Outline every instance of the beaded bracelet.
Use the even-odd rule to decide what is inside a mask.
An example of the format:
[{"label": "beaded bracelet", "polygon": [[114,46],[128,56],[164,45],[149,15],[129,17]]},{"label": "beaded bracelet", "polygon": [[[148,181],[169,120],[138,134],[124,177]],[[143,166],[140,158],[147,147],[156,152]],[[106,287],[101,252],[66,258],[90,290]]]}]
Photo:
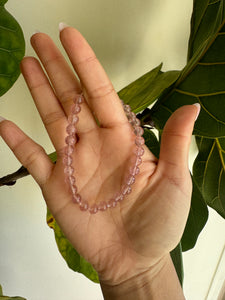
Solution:
[{"label": "beaded bracelet", "polygon": [[135,136],[135,143],[134,160],[133,164],[129,169],[129,174],[121,188],[114,198],[110,198],[110,200],[101,202],[98,204],[89,205],[88,201],[83,200],[78,192],[78,189],[75,183],[76,181],[74,174],[74,169],[72,165],[73,161],[72,157],[75,145],[77,141],[76,135],[77,131],[76,126],[79,120],[78,114],[81,110],[81,105],[84,101],[82,94],[75,97],[74,103],[71,110],[71,113],[68,119],[69,124],[66,129],[67,134],[68,134],[65,140],[66,143],[64,159],[63,160],[64,166],[64,170],[66,181],[69,185],[72,195],[72,200],[76,205],[77,203],[82,211],[89,211],[92,215],[100,211],[105,211],[109,208],[114,208],[120,202],[124,199],[126,195],[130,194],[132,190],[131,186],[135,183],[135,177],[140,171],[139,167],[142,162],[141,156],[143,156],[144,152],[143,146],[145,142],[142,136],[144,132],[143,128],[140,125],[140,120],[136,118],[136,115],[131,110],[130,106],[122,102],[124,110],[130,124],[132,125]]}]

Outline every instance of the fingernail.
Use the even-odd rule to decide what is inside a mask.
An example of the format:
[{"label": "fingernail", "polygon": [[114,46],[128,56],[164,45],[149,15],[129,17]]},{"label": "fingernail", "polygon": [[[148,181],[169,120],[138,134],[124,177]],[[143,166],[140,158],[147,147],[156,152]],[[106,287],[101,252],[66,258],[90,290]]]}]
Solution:
[{"label": "fingernail", "polygon": [[195,108],[197,108],[195,121],[196,121],[199,115],[201,109],[201,105],[198,103],[192,104],[197,107]]},{"label": "fingernail", "polygon": [[60,32],[64,29],[70,26],[66,24],[67,23],[61,22],[59,24],[59,30]]},{"label": "fingernail", "polygon": [[41,32],[38,30],[36,30],[32,33],[31,37],[36,34]]},{"label": "fingernail", "polygon": [[0,123],[5,120],[6,120],[6,119],[0,116]]}]

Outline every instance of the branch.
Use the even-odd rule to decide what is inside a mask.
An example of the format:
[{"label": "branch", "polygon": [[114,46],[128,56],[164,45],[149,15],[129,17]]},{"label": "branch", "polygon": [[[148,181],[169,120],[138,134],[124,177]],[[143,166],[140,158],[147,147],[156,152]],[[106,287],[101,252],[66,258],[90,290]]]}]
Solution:
[{"label": "branch", "polygon": [[29,175],[29,174],[28,170],[24,167],[22,167],[24,166],[20,167],[17,171],[13,173],[8,175],[1,178],[0,179],[0,187],[5,185],[10,186],[14,185],[18,179],[19,179],[28,175]]},{"label": "branch", "polygon": [[[30,175],[27,169],[23,166],[17,170],[17,171],[13,173],[8,175],[1,178],[0,179],[0,187],[3,186],[11,186],[15,184],[17,180],[24,177],[28,175]],[[56,152],[54,152],[48,155],[52,162],[56,164],[57,156]]]}]

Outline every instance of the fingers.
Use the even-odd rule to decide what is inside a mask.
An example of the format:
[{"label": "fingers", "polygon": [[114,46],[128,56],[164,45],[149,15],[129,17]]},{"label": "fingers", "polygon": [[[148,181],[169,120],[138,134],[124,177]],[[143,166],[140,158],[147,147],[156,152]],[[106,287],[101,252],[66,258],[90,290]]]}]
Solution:
[{"label": "fingers", "polygon": [[41,67],[39,62],[35,59],[31,57],[26,57],[21,63],[21,70],[35,103],[41,117],[49,135],[54,146],[57,151],[58,151],[64,147],[64,139],[61,137],[65,135],[65,129],[67,122],[67,118],[64,113],[57,98],[54,93],[48,80]]},{"label": "fingers", "polygon": [[189,106],[184,106],[175,111],[167,122],[164,128],[162,136],[160,154],[158,167],[158,171],[161,172],[168,177],[173,180],[178,179],[183,177],[187,174],[188,168],[188,160],[189,148],[193,129],[195,120],[198,115],[200,108],[194,105],[187,105]]},{"label": "fingers", "polygon": [[88,102],[92,110],[95,114],[101,125],[105,127],[109,127],[122,122],[122,123],[127,121],[119,98],[103,68],[97,59],[93,51],[84,38],[77,30],[71,27],[68,27],[61,31],[60,35],[61,41],[70,59],[72,64],[80,79]]},{"label": "fingers", "polygon": [[50,176],[53,169],[53,164],[44,150],[41,146],[37,144],[20,130],[15,124],[9,121],[5,120],[5,121],[0,122],[0,134],[6,143],[24,167],[28,169],[29,173],[33,176],[37,183],[41,186],[46,183],[46,182]]}]

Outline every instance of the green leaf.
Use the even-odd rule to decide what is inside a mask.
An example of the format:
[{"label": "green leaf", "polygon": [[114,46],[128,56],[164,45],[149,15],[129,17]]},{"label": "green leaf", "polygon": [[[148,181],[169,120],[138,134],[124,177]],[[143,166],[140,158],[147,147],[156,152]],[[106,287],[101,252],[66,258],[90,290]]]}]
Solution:
[{"label": "green leaf", "polygon": [[183,265],[182,250],[180,242],[177,247],[172,251],[171,252],[170,254],[178,276],[181,286],[183,285],[184,272],[183,267]]},{"label": "green leaf", "polygon": [[8,0],[0,0],[0,6],[4,6],[5,4]]},{"label": "green leaf", "polygon": [[120,98],[126,103],[130,105],[133,111],[136,113],[144,109],[154,102],[163,92],[167,88],[173,84],[178,78],[181,72],[177,71],[169,71],[165,73],[161,71],[162,65],[161,63],[160,65],[138,79],[124,88],[118,93]]},{"label": "green leaf", "polygon": [[[179,79],[168,93],[163,95],[151,110],[152,117],[159,130],[162,130],[167,120],[170,116],[177,108],[186,104],[192,104],[199,102],[202,108],[198,119],[195,125],[194,134],[208,138],[221,137],[225,136],[225,52],[222,50],[225,49],[225,22],[223,14],[224,6],[224,1],[210,1],[207,7],[208,13],[204,15],[201,11],[199,12],[201,23],[197,30],[195,25],[193,30],[197,33],[192,33],[192,41],[190,42],[191,52],[195,51],[192,56],[187,65],[184,69]],[[204,38],[197,32],[208,31]],[[214,18],[208,16],[213,11]]]},{"label": "green leaf", "polygon": [[192,197],[190,210],[188,218],[184,232],[181,241],[182,247],[182,251],[186,251],[192,249],[195,245],[197,241],[198,237],[200,233],[204,227],[208,219],[208,210],[207,206],[199,189],[195,181],[195,178],[192,177],[193,187]]},{"label": "green leaf", "polygon": [[52,162],[55,163],[57,160],[57,154],[58,153],[55,152],[51,153],[48,155]]},{"label": "green leaf", "polygon": [[196,139],[199,151],[199,153],[194,163],[193,170],[193,175],[198,186],[207,204],[214,209],[225,219],[225,138],[208,139],[201,137],[197,137]]},{"label": "green leaf", "polygon": [[16,296],[18,297],[15,297],[3,296],[3,293],[1,285],[0,286],[0,300],[27,300],[24,298]]},{"label": "green leaf", "polygon": [[143,136],[145,140],[145,144],[154,155],[158,158],[159,158],[160,147],[159,142],[157,138],[153,132],[152,131],[148,129],[144,129],[144,134]]},{"label": "green leaf", "polygon": [[89,263],[82,257],[79,254],[70,243],[66,238],[59,227],[51,213],[50,213],[48,209],[47,214],[47,222],[48,226],[54,230],[56,242],[60,253],[65,260],[69,268],[75,271],[83,274],[88,278],[94,282],[99,283],[98,275],[96,271],[95,271],[90,263]]},{"label": "green leaf", "polygon": [[9,90],[15,82],[20,74],[20,68],[19,66],[25,52],[25,43],[23,34],[22,30],[20,26],[13,16],[4,8],[5,0],[0,2],[0,97]]},{"label": "green leaf", "polygon": [[188,61],[193,55],[193,54],[197,52],[197,49],[201,48],[207,41],[211,39],[214,34],[215,34],[217,29],[220,25],[224,16],[223,7],[223,1],[219,0],[194,0],[193,11],[191,23],[191,33],[190,37],[189,42]]}]

